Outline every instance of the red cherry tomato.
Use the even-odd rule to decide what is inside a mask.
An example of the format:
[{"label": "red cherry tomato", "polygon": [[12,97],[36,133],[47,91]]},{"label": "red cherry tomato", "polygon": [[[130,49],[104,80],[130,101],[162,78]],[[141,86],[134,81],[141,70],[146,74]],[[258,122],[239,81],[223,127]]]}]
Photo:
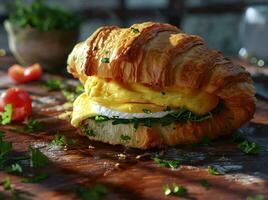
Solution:
[{"label": "red cherry tomato", "polygon": [[19,88],[11,88],[2,93],[0,100],[0,110],[1,112],[4,111],[4,108],[6,104],[11,104],[12,106],[12,121],[22,121],[32,114],[32,101],[29,94],[24,90]]},{"label": "red cherry tomato", "polygon": [[9,76],[14,82],[19,83],[24,83],[39,79],[42,74],[42,70],[40,65],[39,64],[35,64],[31,66],[27,67],[23,67],[17,64],[16,64],[12,66],[8,69],[8,74]]}]

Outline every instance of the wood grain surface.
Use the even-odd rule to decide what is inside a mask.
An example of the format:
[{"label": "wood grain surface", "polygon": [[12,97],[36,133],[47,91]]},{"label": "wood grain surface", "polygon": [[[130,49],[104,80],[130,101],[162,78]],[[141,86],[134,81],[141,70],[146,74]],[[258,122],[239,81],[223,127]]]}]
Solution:
[{"label": "wood grain surface", "polygon": [[[233,142],[230,136],[220,138],[213,142],[213,146],[194,145],[190,146],[180,146],[164,149],[155,149],[144,151],[90,141],[84,137],[78,135],[75,130],[68,122],[57,118],[59,114],[71,109],[60,92],[50,92],[38,82],[18,86],[28,90],[34,101],[33,118],[40,120],[44,127],[39,131],[31,134],[24,132],[12,132],[9,128],[20,127],[24,125],[16,124],[1,126],[0,129],[6,132],[5,140],[13,142],[13,150],[11,154],[22,156],[27,154],[28,144],[39,148],[50,160],[50,164],[42,168],[33,170],[26,161],[20,163],[26,171],[21,175],[14,175],[0,171],[0,182],[6,177],[10,177],[14,188],[22,193],[24,199],[65,199],[79,199],[74,190],[75,186],[82,185],[89,188],[100,182],[110,190],[102,199],[131,199],[135,200],[146,199],[158,200],[163,199],[179,199],[174,196],[165,196],[163,192],[163,185],[175,183],[182,185],[188,190],[187,195],[180,199],[201,199],[234,200],[245,199],[250,196],[262,195],[268,199],[268,153],[266,149],[268,145],[268,104],[265,99],[260,99],[257,104],[257,111],[253,120],[240,129],[236,131],[261,145],[262,151],[257,155],[246,155],[237,148],[237,143]],[[155,156],[159,156],[164,159],[178,159],[187,157],[180,167],[176,169],[161,167],[151,159]],[[76,141],[75,146],[70,148],[58,147],[50,144],[55,134],[63,134]],[[21,178],[37,171],[49,173],[49,178],[41,183],[31,184],[21,183]],[[215,176],[208,173],[207,169],[208,165],[217,165],[229,170],[223,175]],[[3,71],[0,75],[0,89],[3,90],[14,85]],[[3,199],[11,199],[11,191],[5,191],[0,185],[0,190]],[[201,179],[206,179],[212,186],[207,190],[199,184]],[[43,79],[51,78],[51,75],[45,75]]]}]

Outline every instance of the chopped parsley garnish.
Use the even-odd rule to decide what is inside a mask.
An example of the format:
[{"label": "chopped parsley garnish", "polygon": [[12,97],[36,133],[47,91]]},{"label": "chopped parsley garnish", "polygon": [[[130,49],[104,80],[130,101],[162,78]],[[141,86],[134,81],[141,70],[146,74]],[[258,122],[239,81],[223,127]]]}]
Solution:
[{"label": "chopped parsley garnish", "polygon": [[208,172],[213,175],[221,175],[221,173],[217,167],[212,165],[213,166],[208,166]]},{"label": "chopped parsley garnish", "polygon": [[5,132],[0,131],[0,169],[2,169],[4,165],[5,162],[7,161],[6,154],[10,152],[12,148],[12,143],[7,141],[3,141],[4,133]]},{"label": "chopped parsley garnish", "polygon": [[90,130],[86,132],[86,135],[91,137],[95,137],[96,135],[96,134],[91,128]]},{"label": "chopped parsley garnish", "polygon": [[238,148],[243,152],[246,154],[257,154],[259,153],[261,149],[260,145],[252,141],[246,140],[238,144]]},{"label": "chopped parsley garnish", "polygon": [[143,112],[147,114],[152,114],[152,111],[148,109],[145,108],[141,110],[143,111]]},{"label": "chopped parsley garnish", "polygon": [[49,176],[47,173],[41,173],[39,174],[33,176],[35,177],[25,178],[21,179],[21,182],[24,183],[39,183],[47,179]]},{"label": "chopped parsley garnish", "polygon": [[33,147],[29,146],[29,150],[30,162],[30,166],[34,168],[41,167],[42,167],[49,163],[49,160],[47,156],[43,154],[40,150],[36,148],[31,148]]},{"label": "chopped parsley garnish", "polygon": [[100,184],[96,184],[96,185],[90,188],[88,188],[80,186],[75,189],[76,193],[81,199],[86,200],[99,200],[100,198],[108,193],[108,190],[104,185]]},{"label": "chopped parsley garnish", "polygon": [[83,85],[79,84],[78,84],[75,89],[75,93],[80,94],[84,92],[85,90]]},{"label": "chopped parsley garnish", "polygon": [[207,189],[208,189],[213,185],[207,181],[208,180],[203,179],[202,178],[199,182],[201,186]]},{"label": "chopped parsley garnish", "polygon": [[164,185],[163,187],[163,191],[166,196],[170,195],[179,196],[179,197],[184,196],[187,194],[187,189],[182,186],[178,185],[175,183],[173,183],[173,187],[171,188],[170,189],[169,185]]},{"label": "chopped parsley garnish", "polygon": [[52,145],[58,145],[59,146],[67,144],[66,143],[66,137],[63,135],[59,135],[57,134],[51,142]]},{"label": "chopped parsley garnish", "polygon": [[17,163],[13,164],[9,167],[7,169],[6,167],[6,172],[11,173],[22,173],[23,170],[22,170],[21,166]]},{"label": "chopped parsley garnish", "polygon": [[126,141],[130,140],[132,138],[130,136],[126,135],[120,135],[120,139]]},{"label": "chopped parsley garnish", "polygon": [[109,61],[110,63],[109,58],[105,57],[107,58],[102,58],[101,61],[103,63],[109,63]]},{"label": "chopped parsley garnish", "polygon": [[163,167],[169,167],[174,169],[179,167],[182,162],[182,160],[164,160],[157,157],[154,157],[153,160],[158,164]]},{"label": "chopped parsley garnish", "polygon": [[140,32],[139,29],[131,27],[132,32],[136,34]]},{"label": "chopped parsley garnish", "polygon": [[32,133],[36,131],[39,131],[40,130],[42,126],[41,122],[35,119],[30,118],[27,122],[26,125],[26,131],[30,133]]},{"label": "chopped parsley garnish", "polygon": [[80,94],[84,92],[84,87],[80,84],[76,86],[75,89],[67,89],[67,86],[64,87],[66,88],[62,90],[62,95],[66,98],[68,102],[73,102]]},{"label": "chopped parsley garnish", "polygon": [[5,190],[9,190],[13,188],[12,187],[11,181],[9,177],[7,177],[3,180],[2,185]]},{"label": "chopped parsley garnish", "polygon": [[109,118],[105,116],[99,115],[98,115],[94,117],[94,120],[98,122],[101,122],[109,120]]},{"label": "chopped parsley garnish", "polygon": [[265,200],[264,196],[262,195],[258,195],[254,197],[247,197],[246,200]]},{"label": "chopped parsley garnish", "polygon": [[86,136],[93,137],[97,136],[96,135],[96,133],[91,129],[90,128],[87,124],[83,125],[82,124],[81,128],[83,132]]},{"label": "chopped parsley garnish", "polygon": [[51,79],[46,81],[45,86],[48,90],[60,90],[65,88],[66,87],[63,82],[59,79]]},{"label": "chopped parsley garnish", "polygon": [[0,113],[1,117],[1,124],[4,125],[11,123],[12,112],[13,108],[12,110],[12,105],[10,104],[6,104],[4,107],[4,112],[2,112]]},{"label": "chopped parsley garnish", "polygon": [[76,97],[75,93],[68,90],[62,90],[62,95],[65,97],[68,102],[73,102],[76,98]]}]

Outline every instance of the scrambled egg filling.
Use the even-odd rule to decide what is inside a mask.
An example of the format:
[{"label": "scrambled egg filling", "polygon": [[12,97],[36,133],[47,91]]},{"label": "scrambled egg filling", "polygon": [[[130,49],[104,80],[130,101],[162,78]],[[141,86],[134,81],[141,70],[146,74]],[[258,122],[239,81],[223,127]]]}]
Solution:
[{"label": "scrambled egg filling", "polygon": [[208,113],[218,105],[219,100],[217,96],[209,94],[203,91],[186,88],[177,88],[168,87],[161,91],[157,91],[138,83],[125,84],[121,84],[115,81],[107,81],[104,79],[93,76],[89,76],[85,84],[85,92],[78,97],[74,102],[73,113],[71,122],[73,126],[78,126],[81,121],[93,116],[98,115],[93,108],[94,103],[116,111],[130,113],[142,113],[144,109],[150,110],[152,112],[161,112],[165,110],[167,106],[173,109],[184,107],[196,114],[201,115]]}]

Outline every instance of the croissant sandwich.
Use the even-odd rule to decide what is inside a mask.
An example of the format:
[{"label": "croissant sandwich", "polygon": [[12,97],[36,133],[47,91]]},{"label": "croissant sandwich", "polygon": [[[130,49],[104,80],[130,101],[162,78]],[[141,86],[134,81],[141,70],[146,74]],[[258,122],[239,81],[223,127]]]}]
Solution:
[{"label": "croissant sandwich", "polygon": [[235,64],[223,56],[219,51],[209,49],[202,38],[184,33],[180,29],[168,24],[147,22],[139,24],[135,24],[128,28],[119,28],[115,26],[109,26],[101,27],[85,41],[76,45],[68,58],[68,72],[81,81],[85,88],[85,92],[74,101],[71,124],[79,128],[79,132],[90,139],[112,144],[118,144],[143,149],[189,143],[195,143],[206,137],[213,139],[221,135],[228,134],[250,120],[253,116],[255,109],[254,89],[250,75],[243,67]]}]

